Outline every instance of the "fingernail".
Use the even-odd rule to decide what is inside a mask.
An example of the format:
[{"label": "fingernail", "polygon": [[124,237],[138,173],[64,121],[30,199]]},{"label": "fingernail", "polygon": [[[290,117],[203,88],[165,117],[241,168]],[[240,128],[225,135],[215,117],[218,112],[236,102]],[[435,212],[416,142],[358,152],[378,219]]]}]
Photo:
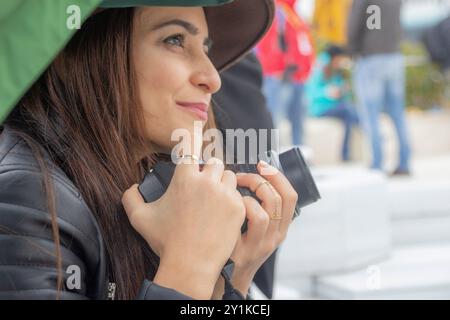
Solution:
[{"label": "fingernail", "polygon": [[267,168],[271,166],[266,162],[264,160],[260,160],[260,164],[263,168]]},{"label": "fingernail", "polygon": [[258,170],[261,175],[265,175],[265,176],[277,174],[277,169],[266,162],[262,160],[260,160],[260,165],[258,166]]}]

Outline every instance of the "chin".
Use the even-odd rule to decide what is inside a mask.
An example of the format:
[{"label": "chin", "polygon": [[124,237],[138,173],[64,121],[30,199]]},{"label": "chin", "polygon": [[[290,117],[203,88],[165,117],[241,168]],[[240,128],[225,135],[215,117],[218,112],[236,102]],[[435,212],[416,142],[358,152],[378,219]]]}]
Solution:
[{"label": "chin", "polygon": [[205,127],[207,121],[203,120],[193,117],[192,117],[181,123],[180,124],[178,128],[182,128],[189,131],[189,132],[193,133],[195,127],[193,126],[195,125],[200,127],[203,128]]}]

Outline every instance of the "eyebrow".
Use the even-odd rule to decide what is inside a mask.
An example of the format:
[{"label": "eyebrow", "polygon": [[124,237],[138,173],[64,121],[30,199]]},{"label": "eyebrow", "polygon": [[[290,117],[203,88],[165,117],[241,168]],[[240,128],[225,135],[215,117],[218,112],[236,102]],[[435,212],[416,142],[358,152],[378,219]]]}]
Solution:
[{"label": "eyebrow", "polygon": [[[171,25],[175,25],[180,26],[187,30],[191,35],[195,36],[199,34],[199,31],[197,27],[190,23],[184,20],[178,19],[171,19],[173,20],[166,21],[159,24],[158,24],[151,29],[151,31],[154,31]],[[208,46],[208,51],[212,46],[212,39],[208,37],[206,37],[204,41],[204,45]]]}]

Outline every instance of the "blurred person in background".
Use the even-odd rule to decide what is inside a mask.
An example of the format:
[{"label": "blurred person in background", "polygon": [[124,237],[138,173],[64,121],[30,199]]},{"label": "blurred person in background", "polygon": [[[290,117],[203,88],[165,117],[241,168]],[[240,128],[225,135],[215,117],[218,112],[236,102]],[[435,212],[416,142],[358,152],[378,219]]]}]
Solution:
[{"label": "blurred person in background", "polygon": [[[410,146],[404,112],[405,104],[405,81],[404,58],[400,51],[400,44],[402,33],[400,19],[401,0],[358,0],[353,2],[348,23],[348,42],[349,48],[356,59],[354,74],[354,85],[357,101],[362,110],[361,114],[371,142],[372,156],[371,168],[381,170],[383,165],[382,139],[380,134],[379,117],[381,111],[385,110],[393,121],[397,133],[399,149],[399,162],[397,167],[391,175],[410,175]],[[381,19],[373,26],[369,24],[368,7],[374,5],[380,9]]]},{"label": "blurred person in background", "polygon": [[[273,24],[267,35],[262,39],[257,48],[257,55],[263,67],[264,77],[264,93],[267,99],[267,104],[273,116],[276,127],[280,128],[280,123],[287,110],[287,118],[290,122],[291,126],[292,144],[297,145],[303,144],[303,126],[305,114],[305,109],[303,105],[303,96],[304,84],[310,74],[314,58],[314,52],[309,27],[295,11],[297,0],[277,0],[277,13]],[[286,87],[288,91],[287,102],[282,99],[282,91]]]},{"label": "blurred person in background", "polygon": [[330,45],[318,58],[313,70],[311,77],[306,86],[306,99],[310,115],[314,117],[332,117],[342,120],[345,129],[341,157],[343,161],[350,161],[350,145],[351,131],[354,125],[358,124],[358,115],[351,101],[351,97],[349,88],[350,86],[344,76],[343,71],[346,67],[349,61],[348,57],[344,48],[334,45]]},{"label": "blurred person in background", "polygon": [[429,56],[431,60],[439,66],[441,70],[447,77],[447,79],[450,79],[450,15],[448,17],[436,25],[430,28],[424,33],[423,40],[425,46],[427,50]]}]

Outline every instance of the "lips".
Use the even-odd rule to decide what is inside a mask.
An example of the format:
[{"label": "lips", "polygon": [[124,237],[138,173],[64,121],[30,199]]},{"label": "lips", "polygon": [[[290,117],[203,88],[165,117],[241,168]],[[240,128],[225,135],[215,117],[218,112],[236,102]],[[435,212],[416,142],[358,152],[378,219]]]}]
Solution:
[{"label": "lips", "polygon": [[202,120],[206,121],[208,119],[208,115],[207,111],[209,106],[205,103],[201,102],[177,102],[177,105],[182,108],[193,113],[195,115]]}]

